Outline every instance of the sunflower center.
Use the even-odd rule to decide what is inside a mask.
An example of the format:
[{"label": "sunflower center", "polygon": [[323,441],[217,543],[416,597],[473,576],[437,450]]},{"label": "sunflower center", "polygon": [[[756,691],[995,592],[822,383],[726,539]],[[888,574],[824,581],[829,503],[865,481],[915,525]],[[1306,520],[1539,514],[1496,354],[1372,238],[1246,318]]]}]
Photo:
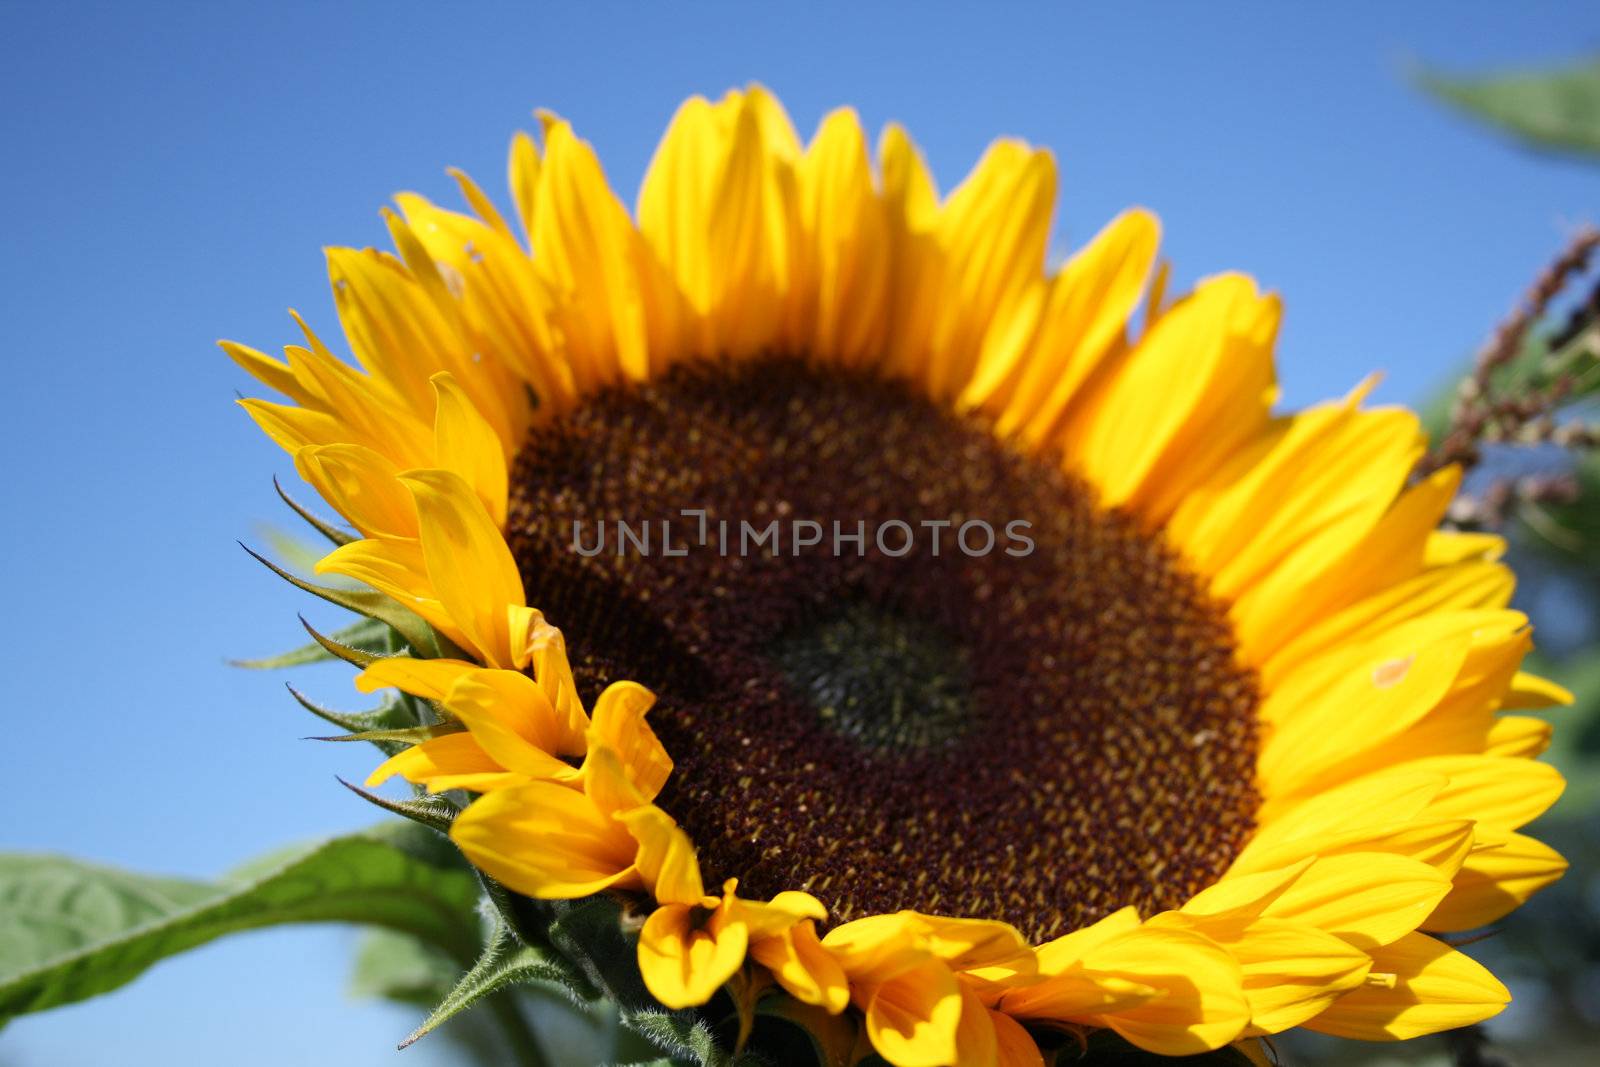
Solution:
[{"label": "sunflower center", "polygon": [[894,382],[775,357],[738,365],[688,364],[645,386],[609,390],[529,437],[514,471],[509,537],[531,599],[565,630],[586,699],[615,678],[634,678],[659,695],[650,720],[676,764],[659,802],[693,837],[708,886],[738,876],[742,893],[762,897],[798,887],[818,895],[836,922],[899,909],[1008,920],[1037,941],[1075,929],[1130,903],[1145,913],[1176,905],[1221,875],[1253,830],[1257,692],[1253,674],[1237,664],[1226,614],[1162,542],[1047,459],[1019,454],[974,419],[953,415]]},{"label": "sunflower center", "polygon": [[769,653],[796,696],[809,702],[819,720],[857,743],[889,753],[923,751],[956,742],[975,722],[971,709],[971,678],[963,647],[949,635],[915,619],[904,618],[866,603],[852,603],[816,620],[793,627],[778,638]]}]

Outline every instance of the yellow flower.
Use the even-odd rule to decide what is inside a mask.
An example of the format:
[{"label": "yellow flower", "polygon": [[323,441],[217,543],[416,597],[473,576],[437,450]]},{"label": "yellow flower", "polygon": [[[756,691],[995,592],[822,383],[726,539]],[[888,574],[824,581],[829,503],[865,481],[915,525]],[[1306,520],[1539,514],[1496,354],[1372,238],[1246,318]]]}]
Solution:
[{"label": "yellow flower", "polygon": [[359,680],[432,701],[441,723],[373,775],[479,794],[450,832],[472,862],[517,892],[553,900],[621,890],[652,902],[638,939],[644,980],[668,1007],[701,1004],[743,967],[763,967],[790,995],[831,1012],[857,1012],[872,1047],[896,1066],[1040,1063],[1026,1025],[1110,1030],[1157,1053],[1186,1054],[1297,1026],[1363,1039],[1399,1039],[1483,1020],[1509,1000],[1505,987],[1469,957],[1429,935],[1492,923],[1563,872],[1562,858],[1519,830],[1554,801],[1563,783],[1538,757],[1549,727],[1510,710],[1565,702],[1563,690],[1519,670],[1531,642],[1495,538],[1438,530],[1459,472],[1410,479],[1423,439],[1410,412],[1362,406],[1365,390],[1303,412],[1273,414],[1278,300],[1241,275],[1218,275],[1169,300],[1152,215],[1129,210],[1058,268],[1045,268],[1057,174],[1049,152],[1002,140],[943,198],[906,134],[890,126],[874,161],[854,113],[836,110],[803,146],[775,98],[758,87],[679,108],[629,214],[568,122],[542,114],[542,146],[519,134],[509,168],[520,236],[474,183],[458,174],[471,215],[406,194],[386,217],[398,253],[332,249],[328,266],[353,368],[310,332],[280,360],[229,342],[228,354],[286,400],[242,403],[358,534],[319,566],[383,592],[430,624],[455,658],[377,660]]}]

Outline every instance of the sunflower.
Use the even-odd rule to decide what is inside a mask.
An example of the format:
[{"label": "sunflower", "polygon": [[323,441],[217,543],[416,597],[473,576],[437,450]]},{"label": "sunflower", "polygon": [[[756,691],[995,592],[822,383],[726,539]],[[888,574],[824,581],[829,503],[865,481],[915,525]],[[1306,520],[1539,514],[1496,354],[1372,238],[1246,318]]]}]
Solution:
[{"label": "sunflower", "polygon": [[384,593],[431,637],[366,665],[356,682],[430,701],[438,716],[373,773],[471,797],[448,832],[473,864],[514,892],[545,901],[621,893],[644,908],[636,959],[651,994],[670,1009],[703,1004],[736,975],[758,975],[814,1010],[846,1017],[896,1067],[1042,1063],[1034,1033],[1107,1029],[1156,1054],[1190,1054],[1297,1026],[1358,1039],[1401,1039],[1484,1020],[1510,999],[1502,983],[1439,935],[1492,923],[1562,873],[1563,859],[1520,830],[1560,793],[1544,720],[1505,712],[1566,701],[1564,691],[1519,669],[1531,641],[1495,537],[1439,529],[1460,472],[1412,478],[1424,438],[1407,410],[1364,407],[1364,390],[1304,411],[1276,415],[1272,352],[1281,305],[1241,274],[1217,275],[1170,299],[1153,215],[1130,209],[1057,269],[1046,269],[1057,170],[1049,152],[1003,139],[943,198],[904,131],[887,127],[874,159],[855,113],[835,110],[804,146],[774,96],[757,87],[680,106],[629,214],[568,122],[541,112],[542,141],[516,136],[509,162],[518,233],[473,181],[456,172],[470,214],[405,194],[384,215],[397,251],[330,249],[327,259],[340,321],[358,367],[342,361],[309,327],[281,361],[236,343],[225,350],[284,400],[241,403],[353,530],[317,567]]}]

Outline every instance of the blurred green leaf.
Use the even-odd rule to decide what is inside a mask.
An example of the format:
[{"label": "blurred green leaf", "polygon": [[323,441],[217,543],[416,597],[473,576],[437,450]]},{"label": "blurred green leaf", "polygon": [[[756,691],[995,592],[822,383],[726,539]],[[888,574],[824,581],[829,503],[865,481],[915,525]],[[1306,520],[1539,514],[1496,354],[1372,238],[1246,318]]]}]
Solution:
[{"label": "blurred green leaf", "polygon": [[448,993],[460,977],[461,967],[449,955],[411,935],[376,927],[365,932],[360,942],[350,980],[349,991],[352,996],[363,998],[380,998],[431,1008]]},{"label": "blurred green leaf", "polygon": [[477,881],[452,848],[433,832],[403,822],[276,853],[216,883],[147,876],[81,863],[58,855],[0,854],[0,1024],[14,1016],[83,1000],[126,984],[154,963],[232,932],[285,923],[334,921],[373,924],[407,933],[464,962],[476,957],[480,943]]},{"label": "blurred green leaf", "polygon": [[1430,92],[1479,119],[1498,127],[1537,147],[1600,155],[1600,57],[1563,68],[1464,78],[1425,71],[1419,75],[1420,84]]}]

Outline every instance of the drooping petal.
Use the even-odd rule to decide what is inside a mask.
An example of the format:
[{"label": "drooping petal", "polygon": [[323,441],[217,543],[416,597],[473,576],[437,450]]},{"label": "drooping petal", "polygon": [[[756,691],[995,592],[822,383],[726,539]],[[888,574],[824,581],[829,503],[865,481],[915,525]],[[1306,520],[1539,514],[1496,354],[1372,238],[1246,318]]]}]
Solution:
[{"label": "drooping petal", "polygon": [[668,1008],[679,1009],[704,1004],[727,982],[743,963],[748,945],[747,928],[741,923],[704,922],[696,913],[696,907],[682,904],[663,904],[653,911],[640,931],[638,957],[641,974],[652,995]]},{"label": "drooping petal", "polygon": [[410,471],[401,477],[414,493],[419,519],[419,536],[429,581],[439,601],[488,666],[517,667],[526,662],[526,650],[512,648],[506,606],[524,604],[521,578],[509,549],[496,524],[471,487],[456,473],[437,469]]},{"label": "drooping petal", "polygon": [[475,800],[453,823],[449,834],[474,865],[517,892],[541,899],[576,899],[607,889],[643,888],[643,883],[633,863],[639,846],[627,829],[607,813],[602,813],[571,788],[550,782],[539,781],[489,792]]},{"label": "drooping petal", "polygon": [[957,1032],[963,1009],[963,996],[955,977],[945,965],[934,959],[902,971],[875,987],[865,1009],[866,1030],[873,1046],[882,1056],[897,1067],[939,1067],[958,1062]]}]

